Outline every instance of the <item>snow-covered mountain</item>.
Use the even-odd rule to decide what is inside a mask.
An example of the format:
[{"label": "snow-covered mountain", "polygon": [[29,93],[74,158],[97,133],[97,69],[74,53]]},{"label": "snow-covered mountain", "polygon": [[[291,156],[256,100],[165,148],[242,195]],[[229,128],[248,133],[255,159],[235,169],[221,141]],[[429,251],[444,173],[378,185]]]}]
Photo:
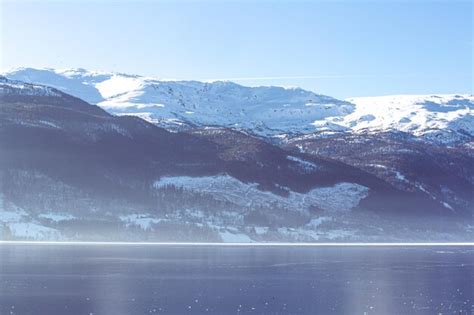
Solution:
[{"label": "snow-covered mountain", "polygon": [[98,105],[112,113],[120,115],[134,115],[171,130],[182,129],[187,126],[215,125],[249,130],[260,135],[269,136],[277,136],[319,132],[327,133],[342,132],[358,133],[396,131],[402,131],[424,139],[446,144],[462,141],[471,141],[474,136],[474,95],[403,95],[376,97],[363,97],[341,100],[296,88],[268,87],[246,87],[230,82],[222,82],[172,81],[127,74],[89,71],[82,69],[61,70],[21,68],[3,74],[9,78],[51,86],[89,102]]},{"label": "snow-covered mountain", "polygon": [[0,239],[140,240],[263,241],[342,241],[459,240],[472,239],[473,187],[473,156],[460,147],[443,147],[423,142],[398,140],[392,136],[371,138],[355,134],[341,134],[316,139],[292,138],[284,146],[247,133],[224,127],[205,127],[175,132],[171,132],[136,117],[113,116],[100,108],[53,88],[0,78]]},{"label": "snow-covered mountain", "polygon": [[368,131],[373,132],[400,131],[437,142],[448,143],[461,140],[470,140],[474,135],[474,95],[396,95],[392,96],[350,98],[346,100],[356,105],[354,112],[344,117],[341,123],[356,132],[363,132]]},{"label": "snow-covered mountain", "polygon": [[98,105],[112,113],[120,115],[135,115],[161,126],[173,129],[188,125],[214,125],[247,129],[263,135],[273,135],[283,133],[302,133],[315,131],[312,122],[330,117],[347,115],[354,110],[354,105],[337,99],[296,88],[268,87],[246,87],[230,82],[221,81],[209,83],[193,81],[169,81],[140,76],[115,73],[92,72],[81,69],[71,70],[34,69],[27,68],[5,73],[8,78],[51,86],[89,102]]}]

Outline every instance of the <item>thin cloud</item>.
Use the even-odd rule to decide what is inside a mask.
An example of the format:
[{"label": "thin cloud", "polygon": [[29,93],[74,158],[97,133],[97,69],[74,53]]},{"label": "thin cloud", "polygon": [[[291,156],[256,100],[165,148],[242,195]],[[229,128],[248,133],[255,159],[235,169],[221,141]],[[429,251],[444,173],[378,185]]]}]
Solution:
[{"label": "thin cloud", "polygon": [[384,75],[362,74],[337,74],[333,75],[311,75],[279,76],[267,76],[245,77],[222,78],[216,79],[208,79],[202,80],[207,82],[222,81],[256,81],[279,80],[305,79],[333,79],[356,78],[365,78],[388,77],[402,77],[413,76],[413,74],[403,75]]}]

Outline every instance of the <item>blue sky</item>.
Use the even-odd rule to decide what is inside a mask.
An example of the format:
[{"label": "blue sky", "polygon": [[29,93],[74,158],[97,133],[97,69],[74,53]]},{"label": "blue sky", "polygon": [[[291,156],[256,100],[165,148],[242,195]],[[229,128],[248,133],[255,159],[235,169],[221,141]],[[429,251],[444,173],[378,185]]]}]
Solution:
[{"label": "blue sky", "polygon": [[0,66],[2,70],[18,67],[82,68],[140,74],[166,78],[206,80],[211,79],[230,79],[245,85],[281,85],[300,86],[313,91],[338,97],[397,94],[454,93],[473,93],[473,1],[429,1],[425,0],[377,1],[246,1],[108,1],[42,1],[0,0],[1,19],[0,38]]}]

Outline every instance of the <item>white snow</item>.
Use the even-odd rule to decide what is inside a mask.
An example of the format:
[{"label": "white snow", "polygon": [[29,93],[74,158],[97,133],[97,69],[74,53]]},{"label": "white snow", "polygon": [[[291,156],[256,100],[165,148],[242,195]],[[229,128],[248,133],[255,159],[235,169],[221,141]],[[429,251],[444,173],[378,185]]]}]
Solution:
[{"label": "white snow", "polygon": [[10,231],[13,237],[31,240],[58,240],[62,238],[61,234],[58,230],[45,226],[33,221],[30,215],[26,211],[21,208],[17,207],[13,205],[10,205],[11,210],[7,211],[3,209],[0,209],[0,225],[4,224]]},{"label": "white snow", "polygon": [[[173,81],[141,76],[118,73],[90,71],[82,69],[68,69],[62,70],[22,68],[2,73],[12,79],[51,86],[102,107],[112,113],[123,115],[135,115],[166,128],[172,128],[179,124],[190,122],[197,125],[214,125],[249,129],[256,133],[267,136],[276,136],[284,134],[307,133],[316,131],[328,133],[341,132],[359,132],[402,131],[431,140],[448,144],[469,135],[474,136],[474,96],[449,94],[445,95],[399,95],[349,98],[344,101],[296,88],[287,88],[271,86],[247,87],[227,81],[201,82],[193,81]],[[18,82],[17,87],[24,86],[25,93],[54,93],[51,89],[34,85],[28,85]],[[5,85],[0,85],[0,92],[5,92]]]},{"label": "white snow", "polygon": [[4,210],[0,211],[0,222],[7,223],[14,223],[23,221],[24,219],[28,217],[28,216],[25,211],[24,211],[20,209],[16,209],[15,211],[8,211]]},{"label": "white snow", "polygon": [[130,91],[135,91],[140,90],[143,86],[143,80],[139,78],[135,77],[113,74],[108,77],[108,79],[95,84],[95,86],[98,90],[104,99],[110,98],[117,97],[126,93],[130,93]]},{"label": "white snow", "polygon": [[329,217],[318,217],[316,218],[312,218],[310,222],[306,224],[306,227],[313,229],[318,227],[323,223],[327,221],[331,221],[333,219]]},{"label": "white snow", "polygon": [[387,166],[380,164],[367,164],[367,166],[370,166],[376,168],[383,169],[387,169]]},{"label": "white snow", "polygon": [[73,220],[77,218],[76,217],[70,214],[56,213],[44,213],[46,214],[41,214],[40,213],[39,218],[46,219],[52,221],[56,223],[60,222]]},{"label": "white snow", "polygon": [[287,156],[287,159],[291,161],[296,162],[300,169],[305,173],[311,173],[319,168],[315,163],[308,161],[305,160],[298,157],[292,156]]},{"label": "white snow", "polygon": [[424,136],[438,139],[439,141],[448,142],[457,136],[449,131],[467,133],[474,137],[474,95],[460,95],[448,94],[446,95],[399,95],[372,97],[364,97],[350,98],[345,100],[356,105],[355,110],[350,114],[344,117],[340,124],[347,127],[356,132],[397,130],[407,132],[417,136]]},{"label": "white snow", "polygon": [[209,194],[213,195],[215,199],[225,200],[238,205],[251,207],[254,206],[270,205],[274,203],[287,208],[302,211],[308,210],[312,206],[331,211],[348,211],[358,205],[360,201],[368,195],[368,188],[354,183],[339,183],[330,187],[325,187],[315,188],[305,193],[301,193],[290,191],[288,197],[283,197],[267,191],[262,191],[257,188],[259,184],[251,183],[244,183],[228,175],[215,175],[217,176],[193,177],[184,176],[170,177],[164,177],[154,183],[154,187],[158,189],[168,186],[173,186],[196,192]]},{"label": "white snow", "polygon": [[53,88],[35,84],[27,83],[21,81],[15,80],[10,80],[0,77],[0,94],[6,94],[4,95],[13,94],[29,96],[61,96],[61,94],[53,89]]},{"label": "white snow", "polygon": [[144,230],[151,230],[153,225],[159,223],[162,219],[158,219],[146,214],[129,214],[127,215],[123,215],[119,217],[121,221],[125,223],[127,227],[128,226],[136,226]]},{"label": "white snow", "polygon": [[54,123],[48,121],[42,120],[39,121],[39,122],[44,125],[50,127],[57,129],[61,129],[61,127]]},{"label": "white snow", "polygon": [[455,211],[454,210],[452,207],[452,206],[445,202],[442,202],[443,206],[451,210],[451,211]]},{"label": "white snow", "polygon": [[223,242],[228,243],[246,243],[253,242],[253,241],[250,237],[245,234],[241,233],[233,233],[229,231],[225,230],[227,231],[220,231],[219,234]]},{"label": "white snow", "polygon": [[355,234],[353,233],[355,232],[341,229],[332,229],[334,230],[329,230],[324,233],[324,237],[330,240],[344,239],[348,239]]},{"label": "white snow", "polygon": [[98,105],[115,114],[131,114],[140,116],[158,124],[173,119],[191,122],[198,125],[216,125],[251,129],[260,134],[269,135],[314,131],[313,121],[349,114],[354,108],[353,104],[297,88],[269,87],[247,87],[226,81],[205,82],[189,81],[170,81],[134,75],[89,71],[82,69],[62,70],[21,68],[3,74],[9,78],[51,86],[89,102]]},{"label": "white snow", "polygon": [[152,117],[154,117],[152,112],[139,112],[137,113],[119,113],[116,115],[121,116],[131,116],[138,117],[151,123],[159,123],[159,120],[154,118]]},{"label": "white snow", "polygon": [[265,227],[257,226],[255,228],[254,226],[255,233],[258,235],[262,235],[268,233],[269,229],[269,227]]},{"label": "white snow", "polygon": [[420,184],[416,182],[415,186],[422,191],[428,195],[431,199],[439,202],[446,208],[450,210],[454,213],[456,212],[452,206],[445,202],[441,200],[441,201],[433,194]]},{"label": "white snow", "polygon": [[344,240],[349,239],[354,236],[356,231],[350,230],[339,229],[319,230],[312,228],[291,228],[283,227],[278,229],[279,234],[298,240],[303,239],[308,240],[309,237],[312,241],[325,240]]},{"label": "white snow", "polygon": [[36,223],[28,222],[18,222],[14,223],[7,224],[13,236],[21,238],[29,239],[34,240],[57,240],[61,238],[60,232],[58,230],[41,225]]},{"label": "white snow", "polygon": [[405,176],[398,171],[395,171],[395,175],[397,180],[404,182],[407,182],[407,180]]}]

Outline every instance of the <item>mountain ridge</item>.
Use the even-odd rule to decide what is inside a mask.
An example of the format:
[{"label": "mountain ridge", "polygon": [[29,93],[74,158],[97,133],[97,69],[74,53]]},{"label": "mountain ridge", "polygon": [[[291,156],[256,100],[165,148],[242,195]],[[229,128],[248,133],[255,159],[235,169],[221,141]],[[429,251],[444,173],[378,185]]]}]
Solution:
[{"label": "mountain ridge", "polygon": [[279,139],[317,132],[328,134],[340,132],[357,133],[397,131],[405,132],[421,139],[443,145],[470,142],[474,139],[474,95],[405,95],[349,98],[344,101],[298,88],[266,87],[247,87],[228,81],[209,82],[166,80],[127,74],[76,69],[63,70],[23,68],[4,73],[8,77],[34,83],[39,83],[55,87],[62,91],[98,105],[110,112],[119,115],[135,115],[170,130],[182,130],[191,127],[213,125],[251,131],[262,136]]}]

